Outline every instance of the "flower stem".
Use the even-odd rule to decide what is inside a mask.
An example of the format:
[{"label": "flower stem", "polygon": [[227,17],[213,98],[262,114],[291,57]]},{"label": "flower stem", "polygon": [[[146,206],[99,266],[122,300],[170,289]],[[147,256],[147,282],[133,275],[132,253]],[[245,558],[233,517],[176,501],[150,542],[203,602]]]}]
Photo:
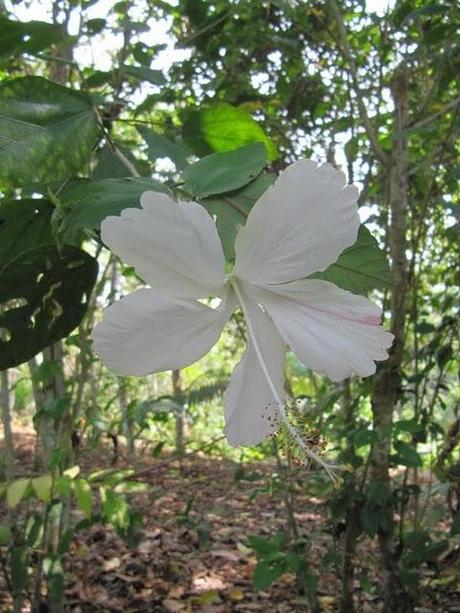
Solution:
[{"label": "flower stem", "polygon": [[269,372],[259,345],[245,301],[238,285],[238,281],[234,278],[230,277],[230,282],[238,299],[244,315],[247,327],[249,337],[254,347],[255,352],[261,368],[269,386],[276,403],[276,409],[280,418],[289,434],[296,443],[309,459],[317,463],[326,470],[333,481],[337,481],[337,476],[334,471],[337,467],[325,462],[307,445],[301,436],[292,424],[287,415],[284,401],[280,396]]}]

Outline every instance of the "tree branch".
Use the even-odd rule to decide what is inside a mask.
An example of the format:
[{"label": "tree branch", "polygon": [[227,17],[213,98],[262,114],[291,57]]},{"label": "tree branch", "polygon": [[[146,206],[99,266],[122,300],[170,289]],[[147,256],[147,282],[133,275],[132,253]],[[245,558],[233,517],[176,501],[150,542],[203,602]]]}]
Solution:
[{"label": "tree branch", "polygon": [[384,151],[379,143],[375,129],[370,120],[367,112],[366,107],[359,83],[357,69],[349,42],[347,33],[342,15],[336,0],[328,0],[328,4],[330,8],[332,15],[337,24],[340,41],[340,49],[348,64],[353,86],[356,96],[359,115],[364,127],[372,149],[375,155],[384,166],[389,166],[390,162],[390,157]]},{"label": "tree branch", "polygon": [[411,130],[419,128],[429,124],[441,117],[445,114],[452,110],[456,109],[460,107],[460,97],[458,97],[452,101],[444,106],[441,110],[436,113],[425,118],[417,122],[413,123],[408,126]]}]

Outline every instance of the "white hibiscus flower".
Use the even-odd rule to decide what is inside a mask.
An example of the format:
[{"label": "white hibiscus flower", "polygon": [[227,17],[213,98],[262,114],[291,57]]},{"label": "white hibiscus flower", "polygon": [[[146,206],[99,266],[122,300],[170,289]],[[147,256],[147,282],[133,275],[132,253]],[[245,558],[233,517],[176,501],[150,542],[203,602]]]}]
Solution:
[{"label": "white hibiscus flower", "polygon": [[[281,418],[290,433],[309,456],[315,455],[292,426],[284,408],[284,363],[287,344],[305,366],[337,382],[351,375],[368,376],[376,371],[375,361],[386,359],[393,336],[380,325],[381,309],[363,296],[355,295],[326,281],[304,278],[315,272],[324,270],[336,261],[343,250],[355,243],[359,225],[357,205],[358,189],[346,184],[345,175],[327,163],[319,167],[311,160],[301,160],[287,168],[257,202],[237,236],[235,246],[236,260],[232,273],[225,277],[225,258],[213,219],[201,205],[193,202],[177,202],[163,194],[148,191],[141,196],[141,208],[126,208],[119,217],[110,216],[101,225],[102,238],[112,251],[132,266],[151,287],[136,291],[107,308],[103,320],[93,331],[94,349],[111,369],[119,375],[140,375],[185,367],[203,357],[217,341],[226,322],[237,307],[242,309],[247,327],[247,347],[231,378],[225,397],[225,434],[231,445],[255,445],[272,433],[274,423]],[[215,295],[223,300],[214,310],[198,300]]]}]

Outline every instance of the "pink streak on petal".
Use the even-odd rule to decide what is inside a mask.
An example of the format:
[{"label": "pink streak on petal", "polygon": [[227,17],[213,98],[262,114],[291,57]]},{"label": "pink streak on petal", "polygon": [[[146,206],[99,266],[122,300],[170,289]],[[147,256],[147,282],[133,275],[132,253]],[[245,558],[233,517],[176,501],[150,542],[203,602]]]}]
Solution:
[{"label": "pink streak on petal", "polygon": [[355,317],[324,309],[318,306],[317,305],[313,306],[304,301],[300,301],[305,307],[337,317],[344,320],[351,321],[368,325],[381,325],[381,315],[369,315],[359,318],[355,318]]},{"label": "pink streak on petal", "polygon": [[380,325],[381,320],[380,316],[370,315],[372,316],[367,316],[359,320],[363,323],[371,325]]}]

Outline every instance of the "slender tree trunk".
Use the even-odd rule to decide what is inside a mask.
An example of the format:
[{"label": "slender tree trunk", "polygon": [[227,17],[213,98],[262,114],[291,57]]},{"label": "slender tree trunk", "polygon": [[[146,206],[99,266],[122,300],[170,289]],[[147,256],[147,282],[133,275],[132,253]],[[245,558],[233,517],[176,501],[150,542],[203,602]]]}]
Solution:
[{"label": "slender tree trunk", "polygon": [[14,479],[15,469],[15,453],[13,436],[11,422],[11,399],[9,385],[9,379],[8,370],[1,371],[1,402],[2,414],[1,412],[4,435],[5,472],[6,481],[10,481]]},{"label": "slender tree trunk", "polygon": [[[125,378],[119,377],[118,379],[119,399],[119,403],[121,418],[122,431],[126,439],[128,451],[131,460],[134,456],[134,446],[133,423],[128,408],[127,387]],[[110,294],[109,302],[112,303],[119,299],[121,292],[120,272],[118,263],[113,257],[112,259],[111,291]]]},{"label": "slender tree trunk", "polygon": [[[37,364],[35,360],[28,362],[33,382],[33,390],[38,418],[36,422],[37,433],[40,445],[43,470],[50,473],[57,478],[65,468],[73,462],[73,453],[71,440],[72,426],[72,411],[64,408],[62,415],[48,414],[50,408],[56,406],[56,402],[65,400],[64,362],[63,341],[58,341],[44,350],[43,355],[44,364],[51,363],[56,365],[53,376],[46,379],[41,386],[37,379]],[[59,544],[62,535],[68,527],[69,515],[68,511],[69,499],[62,499],[60,506],[54,505],[45,509],[44,523],[43,551],[36,565],[33,611],[39,611],[42,605],[40,601],[41,585],[44,572],[43,565],[45,557],[56,571],[52,573],[48,573],[46,578],[48,590],[46,602],[47,610],[51,613],[61,613],[64,607],[63,598],[63,590],[57,587],[58,583],[63,582],[62,570],[60,564]],[[55,457],[57,451],[60,455]]]},{"label": "slender tree trunk", "polygon": [[126,379],[119,377],[118,379],[119,399],[120,413],[121,411],[122,430],[127,442],[128,453],[131,461],[134,459],[134,452],[135,448],[134,445],[133,422],[129,411]]},{"label": "slender tree trunk", "polygon": [[[9,382],[8,370],[1,371],[1,416],[4,432],[5,479],[8,483],[15,478],[15,453],[13,436],[11,422],[11,396]],[[7,515],[7,524],[13,537],[13,542],[17,538],[16,515],[13,511],[9,509]],[[13,613],[20,613],[22,610],[22,603],[23,599],[21,593],[15,593],[13,589]]]},{"label": "slender tree trunk", "polygon": [[385,574],[385,584],[384,588],[385,600],[384,610],[388,613],[401,613],[413,610],[411,600],[399,577],[398,566],[400,555],[400,544],[396,539],[391,496],[391,485],[389,473],[391,446],[391,432],[394,410],[398,400],[400,381],[400,371],[403,354],[405,321],[408,284],[406,253],[406,219],[408,203],[408,144],[405,129],[408,124],[408,89],[406,66],[402,65],[396,71],[393,86],[393,97],[395,108],[394,140],[390,173],[390,211],[391,217],[389,239],[390,243],[392,288],[391,305],[391,328],[395,337],[388,361],[381,367],[374,381],[372,400],[374,430],[379,438],[372,448],[370,465],[372,482],[379,484],[388,494],[387,502],[382,511],[384,517],[378,533],[379,543]]},{"label": "slender tree trunk", "polygon": [[[59,430],[68,430],[68,428],[63,428],[57,419],[51,416],[46,415],[46,409],[56,402],[64,397],[65,392],[65,388],[63,366],[63,349],[62,340],[48,347],[43,352],[44,363],[52,363],[56,364],[56,371],[53,377],[46,381],[41,391],[41,400],[43,404],[36,409],[42,410],[38,425],[38,429],[42,448],[42,454],[45,471],[47,470],[49,462],[53,453],[64,433]],[[62,421],[66,420],[65,413],[62,417]]]},{"label": "slender tree trunk", "polygon": [[[359,514],[354,498],[349,503],[345,516],[345,530],[343,546],[342,567],[342,589],[340,597],[339,613],[353,613],[355,609],[353,598],[353,587],[355,572],[354,558],[356,549],[357,538],[359,533]],[[344,382],[343,389],[343,396],[342,401],[343,411],[346,423],[350,425],[354,423],[354,407],[351,396],[350,382],[348,379]],[[355,456],[355,448],[352,437],[347,438],[347,452],[350,458]],[[355,474],[351,473],[347,480],[347,487],[351,490],[355,491],[357,487]]]},{"label": "slender tree trunk", "polygon": [[173,396],[178,406],[179,407],[175,415],[175,441],[176,453],[180,460],[183,458],[185,449],[185,411],[183,394],[184,392],[184,388],[183,375],[181,370],[177,369],[172,371],[172,380]]}]

